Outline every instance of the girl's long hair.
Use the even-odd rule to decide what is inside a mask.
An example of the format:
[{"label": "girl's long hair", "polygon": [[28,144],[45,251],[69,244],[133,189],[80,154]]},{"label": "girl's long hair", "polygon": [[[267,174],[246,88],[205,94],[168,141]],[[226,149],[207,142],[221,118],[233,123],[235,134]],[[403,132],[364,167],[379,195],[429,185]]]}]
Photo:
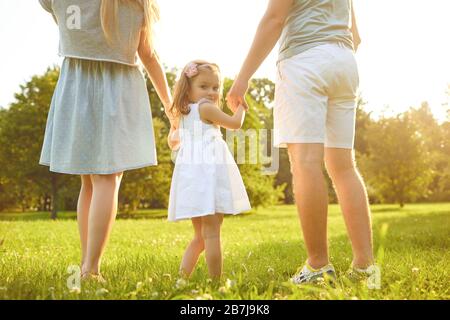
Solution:
[{"label": "girl's long hair", "polygon": [[[217,72],[219,76],[220,83],[219,100],[220,101],[222,94],[222,83],[219,66],[217,64],[208,62],[203,60],[194,60],[186,65],[183,69],[179,78],[175,85],[173,96],[173,103],[169,110],[174,117],[178,117],[182,115],[187,115],[190,111],[189,102],[189,93],[193,79],[203,72]],[[196,76],[190,78],[186,75],[186,71],[192,63],[195,63],[199,72]]]},{"label": "girl's long hair", "polygon": [[153,42],[153,24],[159,20],[160,16],[159,8],[155,0],[101,0],[101,24],[106,38],[109,43],[113,42],[117,35],[117,24],[118,26],[117,16],[120,2],[136,6],[144,12],[144,19],[143,32],[145,32],[147,42],[152,48]]}]

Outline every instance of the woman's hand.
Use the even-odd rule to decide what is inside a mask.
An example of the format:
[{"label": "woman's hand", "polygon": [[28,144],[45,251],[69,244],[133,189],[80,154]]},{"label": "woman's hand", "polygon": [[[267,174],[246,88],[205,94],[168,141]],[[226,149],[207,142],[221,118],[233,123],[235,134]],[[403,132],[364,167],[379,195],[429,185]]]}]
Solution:
[{"label": "woman's hand", "polygon": [[227,104],[230,109],[235,113],[238,109],[239,105],[241,105],[244,107],[245,111],[248,111],[248,106],[245,100],[245,95],[248,89],[248,83],[249,82],[240,80],[239,77],[238,77],[233,84],[227,95]]}]

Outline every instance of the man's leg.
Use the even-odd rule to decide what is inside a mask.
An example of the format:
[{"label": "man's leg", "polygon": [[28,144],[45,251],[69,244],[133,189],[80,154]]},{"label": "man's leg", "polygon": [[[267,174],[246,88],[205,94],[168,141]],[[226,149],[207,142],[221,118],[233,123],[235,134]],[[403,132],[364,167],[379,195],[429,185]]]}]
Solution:
[{"label": "man's leg", "polygon": [[288,144],[288,150],[293,178],[293,188],[298,211],[308,256],[308,261],[311,267],[316,268],[320,268],[328,264],[327,225],[328,194],[322,169],[324,150],[323,144]]},{"label": "man's leg", "polygon": [[353,253],[354,257],[353,262],[355,267],[360,268],[366,268],[374,262],[372,248],[372,233],[370,212],[367,194],[365,186],[361,176],[357,170],[354,160],[354,154],[351,149],[325,148],[325,161],[327,170],[333,182],[344,217],[348,232],[352,245]]}]

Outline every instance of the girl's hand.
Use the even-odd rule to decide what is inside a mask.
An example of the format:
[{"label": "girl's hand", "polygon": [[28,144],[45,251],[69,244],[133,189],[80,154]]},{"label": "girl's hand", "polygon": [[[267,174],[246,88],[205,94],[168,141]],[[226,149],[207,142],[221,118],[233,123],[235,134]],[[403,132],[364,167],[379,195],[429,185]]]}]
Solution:
[{"label": "girl's hand", "polygon": [[171,126],[171,128],[167,138],[169,148],[174,151],[178,150],[180,145],[179,129],[173,126]]}]

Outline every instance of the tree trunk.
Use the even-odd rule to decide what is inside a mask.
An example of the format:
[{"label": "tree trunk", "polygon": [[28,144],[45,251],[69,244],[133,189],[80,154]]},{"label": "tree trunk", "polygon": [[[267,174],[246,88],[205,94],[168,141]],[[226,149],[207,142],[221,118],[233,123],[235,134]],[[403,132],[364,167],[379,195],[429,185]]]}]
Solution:
[{"label": "tree trunk", "polygon": [[57,178],[54,173],[53,175],[52,173],[51,182],[51,205],[52,203],[51,219],[54,220],[57,218],[57,209],[58,197],[57,182]]},{"label": "tree trunk", "polygon": [[46,196],[46,210],[44,211],[51,211],[51,196]]}]

